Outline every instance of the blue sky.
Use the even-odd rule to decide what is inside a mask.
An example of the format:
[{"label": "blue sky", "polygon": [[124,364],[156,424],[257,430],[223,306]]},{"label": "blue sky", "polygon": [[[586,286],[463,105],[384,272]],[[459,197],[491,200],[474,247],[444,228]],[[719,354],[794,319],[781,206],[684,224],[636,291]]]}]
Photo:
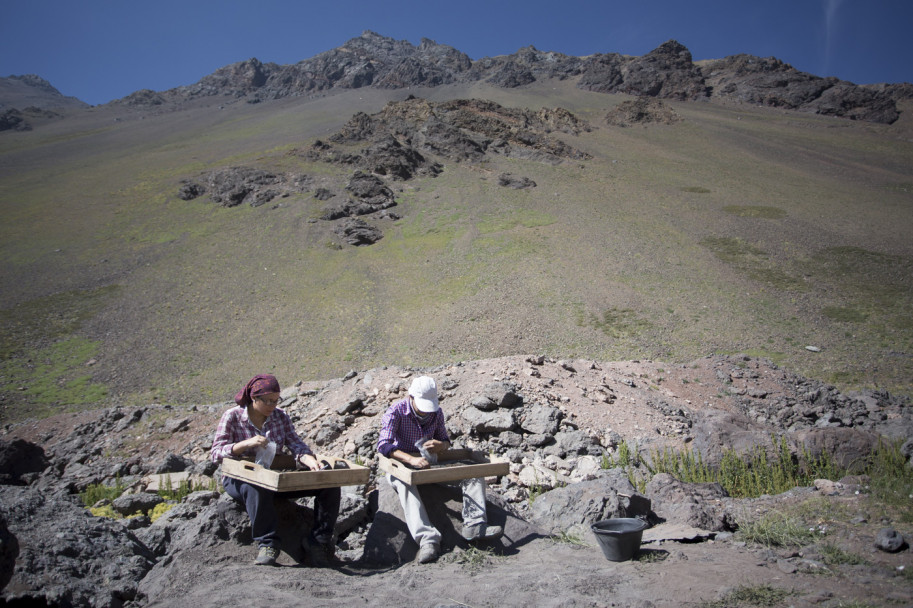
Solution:
[{"label": "blue sky", "polygon": [[909,42],[913,25],[913,0],[557,0],[449,0],[368,0],[255,0],[14,0],[5,2],[0,17],[0,76],[38,74],[64,93],[92,104],[106,103],[140,89],[162,90],[193,83],[222,66],[253,57],[281,64],[294,63],[340,45],[368,29],[385,36],[418,44],[423,36],[454,47],[475,58],[513,53],[524,46],[573,55],[614,52],[640,56],[673,38],[688,47],[695,60],[719,58],[740,53],[779,58],[800,70],[822,76],[834,76],[860,84],[882,82],[913,82],[913,46]]}]

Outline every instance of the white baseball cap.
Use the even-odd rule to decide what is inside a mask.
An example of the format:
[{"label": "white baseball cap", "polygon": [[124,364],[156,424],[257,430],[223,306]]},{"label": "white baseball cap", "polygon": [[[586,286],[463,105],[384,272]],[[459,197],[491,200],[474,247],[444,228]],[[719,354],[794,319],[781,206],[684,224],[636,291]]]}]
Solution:
[{"label": "white baseball cap", "polygon": [[439,410],[439,403],[436,384],[433,378],[426,376],[421,376],[414,379],[408,391],[409,395],[413,397],[416,408],[420,411],[426,413],[432,413]]}]

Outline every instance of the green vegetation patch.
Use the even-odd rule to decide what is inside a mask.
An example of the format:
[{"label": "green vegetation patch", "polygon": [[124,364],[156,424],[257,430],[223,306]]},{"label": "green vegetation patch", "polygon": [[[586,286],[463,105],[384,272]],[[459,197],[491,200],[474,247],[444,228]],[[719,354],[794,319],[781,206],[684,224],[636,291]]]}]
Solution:
[{"label": "green vegetation patch", "polygon": [[578,319],[578,325],[588,325],[602,332],[608,336],[618,339],[628,337],[634,337],[642,334],[652,328],[652,323],[638,316],[637,312],[628,308],[619,308],[613,307],[603,311],[601,315],[590,314],[588,318],[581,313]]},{"label": "green vegetation patch", "polygon": [[553,225],[558,220],[551,214],[531,209],[516,209],[508,212],[495,214],[486,214],[476,226],[481,234],[506,231],[517,227],[532,228]]},{"label": "green vegetation patch", "polygon": [[721,608],[778,606],[789,596],[794,595],[793,591],[775,587],[766,584],[754,586],[741,586],[730,592],[719,600],[700,604],[701,608]]},{"label": "green vegetation patch", "polygon": [[857,554],[849,552],[832,543],[824,543],[817,548],[822,557],[823,562],[827,565],[867,565],[870,563],[865,558]]},{"label": "green vegetation patch", "polygon": [[786,513],[778,511],[771,511],[757,518],[751,517],[738,522],[738,537],[745,542],[757,544],[769,547],[802,547],[816,542],[820,536],[820,532],[814,527],[808,527],[800,520]]},{"label": "green vegetation patch", "polygon": [[696,186],[690,186],[688,187],[682,187],[681,190],[685,192],[696,193],[706,194],[712,191],[704,187]]},{"label": "green vegetation patch", "polygon": [[722,208],[724,212],[740,217],[756,218],[763,219],[781,219],[787,216],[786,211],[777,207],[767,206],[760,206],[730,205]]},{"label": "green vegetation patch", "polygon": [[868,318],[868,314],[854,307],[832,306],[827,306],[822,309],[822,314],[826,317],[835,321],[851,323],[864,323]]},{"label": "green vegetation patch", "polygon": [[776,495],[792,488],[812,485],[816,478],[839,479],[846,473],[836,466],[826,452],[816,458],[804,450],[797,458],[791,452],[783,437],[779,442],[772,441],[773,457],[761,445],[749,454],[740,454],[731,450],[725,452],[718,467],[712,467],[703,462],[701,455],[690,450],[676,451],[665,449],[661,452],[655,450],[651,455],[647,467],[651,474],[668,473],[683,481],[691,483],[718,482],[733,497],[756,497],[765,494]]},{"label": "green vegetation patch", "polygon": [[54,413],[50,406],[69,406],[89,404],[103,400],[107,395],[107,386],[93,381],[86,365],[98,352],[99,344],[76,333],[83,323],[97,314],[108,300],[118,292],[117,285],[91,290],[76,290],[33,300],[0,312],[0,393],[9,405],[3,416],[15,419],[26,416],[47,415]]},{"label": "green vegetation patch", "polygon": [[108,286],[93,290],[74,290],[32,300],[8,309],[0,310],[0,358],[7,359],[30,343],[55,340],[73,333],[87,320],[96,315],[107,301],[119,291],[119,286]]},{"label": "green vegetation patch", "polygon": [[777,289],[799,291],[805,290],[805,285],[801,280],[790,275],[776,263],[770,259],[766,252],[738,238],[732,237],[707,237],[699,243],[709,250],[720,260],[732,266],[753,280],[770,286]]},{"label": "green vegetation patch", "polygon": [[913,523],[913,504],[910,499],[913,494],[913,470],[907,464],[906,458],[901,449],[901,441],[891,443],[880,441],[873,455],[871,464],[867,473],[870,477],[872,494],[878,505],[891,510],[893,516],[905,523]]},{"label": "green vegetation patch", "polygon": [[45,406],[58,405],[67,406],[88,404],[103,400],[107,395],[106,385],[93,382],[90,374],[86,373],[86,362],[94,357],[98,349],[99,343],[78,336],[74,336],[55,343],[47,347],[31,350],[27,358],[13,358],[0,361],[0,369],[3,377],[2,392],[9,394],[20,392],[34,405]]},{"label": "green vegetation patch", "polygon": [[823,315],[834,321],[852,323],[865,323],[871,339],[878,341],[879,347],[895,350],[913,349],[913,259],[905,256],[885,254],[853,246],[837,246],[823,249],[815,253],[808,262],[807,272],[841,294],[843,303],[822,308]]}]

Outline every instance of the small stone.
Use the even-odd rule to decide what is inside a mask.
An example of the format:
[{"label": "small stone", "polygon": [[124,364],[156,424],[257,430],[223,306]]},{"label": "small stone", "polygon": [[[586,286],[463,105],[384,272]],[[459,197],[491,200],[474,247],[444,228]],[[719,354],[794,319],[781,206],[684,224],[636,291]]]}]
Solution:
[{"label": "small stone", "polygon": [[876,534],[875,547],[880,550],[891,553],[896,553],[903,549],[906,545],[904,537],[898,532],[892,528],[883,528]]},{"label": "small stone", "polygon": [[796,573],[797,569],[796,565],[789,561],[784,559],[778,559],[777,562],[777,566],[780,571],[786,574],[791,574]]}]

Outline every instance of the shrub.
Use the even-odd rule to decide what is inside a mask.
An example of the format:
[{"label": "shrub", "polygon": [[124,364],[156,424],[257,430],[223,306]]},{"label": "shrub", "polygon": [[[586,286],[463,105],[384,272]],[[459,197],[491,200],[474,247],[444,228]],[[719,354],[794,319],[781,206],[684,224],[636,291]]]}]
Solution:
[{"label": "shrub", "polygon": [[102,500],[106,500],[110,501],[115,499],[122,495],[126,488],[122,484],[118,476],[114,486],[106,486],[102,484],[90,484],[80,495],[85,507],[91,507]]},{"label": "shrub", "polygon": [[795,519],[778,511],[771,511],[758,518],[749,518],[738,522],[738,534],[744,541],[763,545],[767,547],[799,547],[807,545],[817,540],[821,533],[814,528],[807,527]]},{"label": "shrub", "polygon": [[790,451],[785,437],[778,442],[772,438],[772,443],[776,450],[776,456],[772,459],[765,448],[758,446],[751,454],[741,455],[732,450],[725,451],[719,467],[711,467],[703,462],[701,455],[688,450],[676,451],[665,449],[661,452],[655,450],[651,455],[647,468],[651,474],[668,473],[684,482],[695,483],[717,482],[733,497],[756,497],[766,494],[778,494],[795,487],[811,485],[816,478],[838,479],[846,473],[835,465],[829,455],[825,453],[818,457],[813,457],[807,451],[803,451],[800,458],[794,457]]},{"label": "shrub", "polygon": [[150,518],[153,523],[160,517],[176,506],[177,503],[169,502],[164,502],[156,505],[150,512]]}]

